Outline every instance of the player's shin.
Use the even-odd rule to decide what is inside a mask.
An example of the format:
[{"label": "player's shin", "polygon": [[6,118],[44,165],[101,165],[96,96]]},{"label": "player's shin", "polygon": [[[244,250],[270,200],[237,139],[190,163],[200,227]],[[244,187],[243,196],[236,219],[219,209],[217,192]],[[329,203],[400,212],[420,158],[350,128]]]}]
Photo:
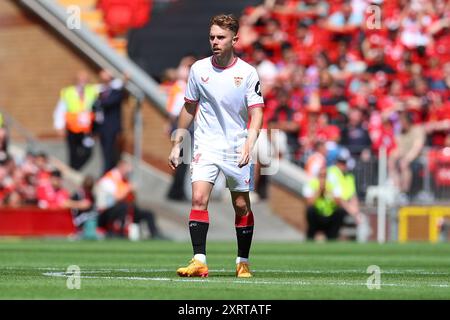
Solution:
[{"label": "player's shin", "polygon": [[248,259],[252,240],[254,225],[254,221],[253,214],[250,210],[245,216],[240,216],[236,215],[235,219],[236,235],[237,237],[238,251],[236,263],[244,262],[248,262]]},{"label": "player's shin", "polygon": [[194,258],[206,264],[206,242],[207,234],[209,226],[209,216],[207,210],[191,210],[189,220],[189,227],[192,245],[193,246]]}]

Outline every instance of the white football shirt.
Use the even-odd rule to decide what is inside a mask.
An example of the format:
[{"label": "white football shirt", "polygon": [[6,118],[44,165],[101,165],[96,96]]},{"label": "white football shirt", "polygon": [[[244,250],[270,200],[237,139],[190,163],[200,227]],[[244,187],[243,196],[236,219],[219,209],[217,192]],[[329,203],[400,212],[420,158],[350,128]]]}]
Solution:
[{"label": "white football shirt", "polygon": [[214,151],[231,152],[237,152],[247,138],[247,124],[249,119],[248,110],[255,107],[264,107],[264,101],[262,97],[259,79],[255,68],[237,57],[233,61],[228,67],[222,67],[216,64],[212,56],[195,62],[191,68],[185,95],[185,101],[199,104],[194,123],[194,144]]}]

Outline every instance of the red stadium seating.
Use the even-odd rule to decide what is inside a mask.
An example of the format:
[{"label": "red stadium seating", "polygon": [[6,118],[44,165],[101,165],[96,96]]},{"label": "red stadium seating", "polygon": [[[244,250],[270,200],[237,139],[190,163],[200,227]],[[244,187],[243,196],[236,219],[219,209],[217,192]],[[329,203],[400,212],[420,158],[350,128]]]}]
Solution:
[{"label": "red stadium seating", "polygon": [[41,209],[33,207],[19,208],[0,208],[0,236],[69,236],[76,233],[76,229],[73,222],[71,213],[69,209]]},{"label": "red stadium seating", "polygon": [[104,13],[104,19],[112,36],[126,33],[129,28],[138,28],[144,26],[149,21],[152,4],[152,1],[148,0],[100,0],[98,6]]}]

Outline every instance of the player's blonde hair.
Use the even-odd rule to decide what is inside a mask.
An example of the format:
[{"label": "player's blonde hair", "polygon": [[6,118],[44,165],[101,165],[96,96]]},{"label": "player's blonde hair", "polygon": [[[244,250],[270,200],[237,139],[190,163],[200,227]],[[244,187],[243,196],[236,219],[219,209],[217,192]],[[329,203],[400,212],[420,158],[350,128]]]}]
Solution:
[{"label": "player's blonde hair", "polygon": [[224,29],[227,29],[232,31],[235,35],[238,33],[239,27],[239,22],[237,18],[234,15],[230,14],[221,14],[215,16],[211,18],[210,23],[210,28],[214,25],[216,25]]}]

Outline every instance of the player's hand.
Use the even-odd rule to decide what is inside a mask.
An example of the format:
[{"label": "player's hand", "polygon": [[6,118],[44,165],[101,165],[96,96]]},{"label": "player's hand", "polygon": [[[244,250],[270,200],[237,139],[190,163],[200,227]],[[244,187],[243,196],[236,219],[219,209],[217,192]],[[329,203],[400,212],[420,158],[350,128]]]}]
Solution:
[{"label": "player's hand", "polygon": [[172,149],[168,159],[169,161],[169,167],[173,170],[175,170],[178,166],[180,163],[181,158],[180,155],[180,150],[179,146],[175,145]]},{"label": "player's hand", "polygon": [[238,165],[239,168],[241,168],[248,164],[250,160],[250,153],[249,148],[247,144],[244,144],[244,145],[240,153],[241,153],[241,156]]}]

